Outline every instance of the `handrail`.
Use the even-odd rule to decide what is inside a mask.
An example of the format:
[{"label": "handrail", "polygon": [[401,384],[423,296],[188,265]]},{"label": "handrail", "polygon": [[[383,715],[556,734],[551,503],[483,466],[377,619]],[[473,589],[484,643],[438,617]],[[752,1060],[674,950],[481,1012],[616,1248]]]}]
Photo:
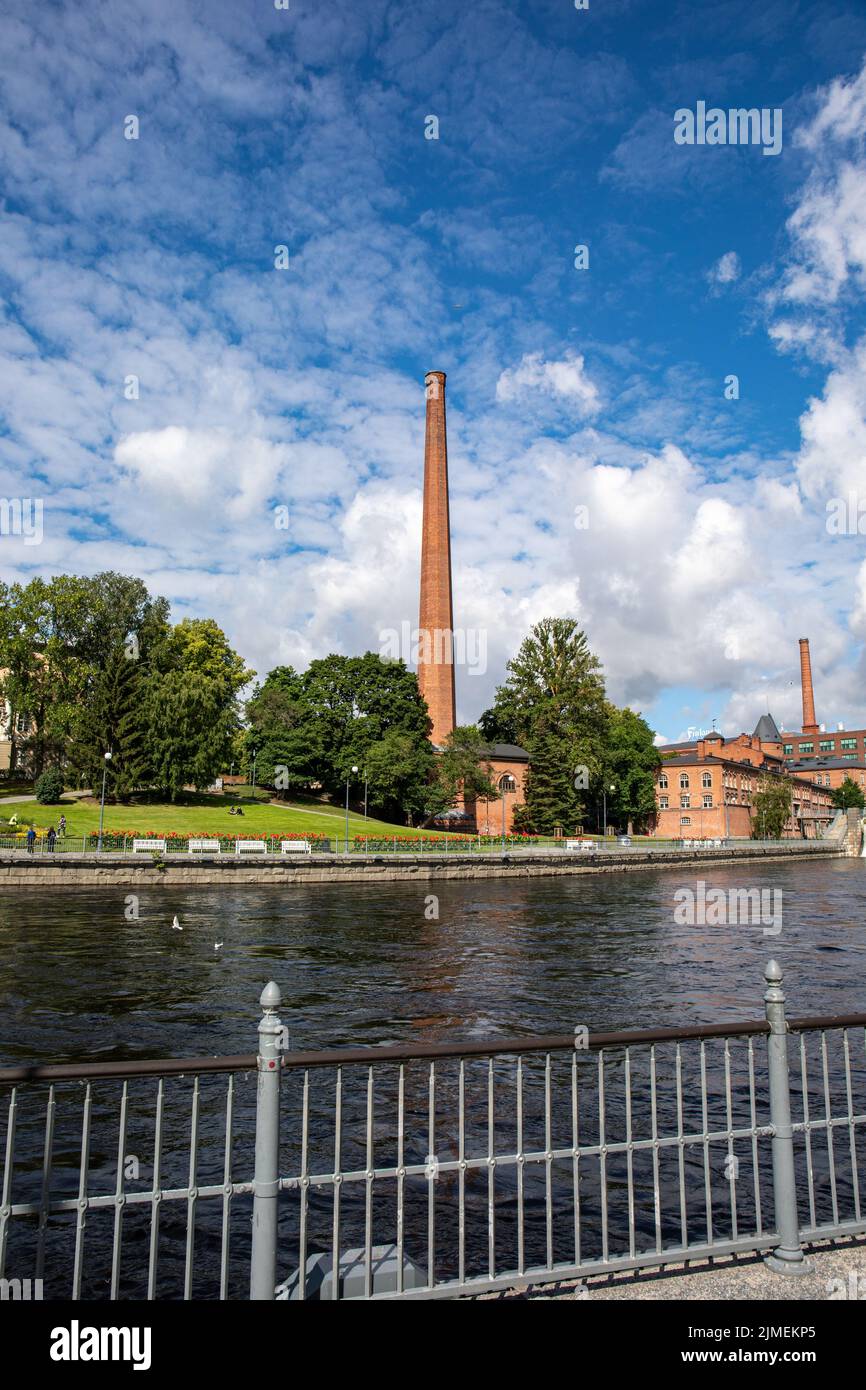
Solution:
[{"label": "handrail", "polygon": [[[770,1031],[765,1019],[685,1027],[588,1033],[577,1042],[575,1033],[480,1040],[467,1039],[435,1044],[400,1044],[283,1053],[281,1061],[282,1069],[300,1069],[357,1064],[370,1065],[380,1062],[479,1056],[512,1055],[546,1051],[583,1050],[674,1041],[761,1035]],[[24,1065],[0,1070],[0,1084],[15,1084],[20,1082],[113,1079],[152,1076],[254,1071],[258,1067],[255,1053],[219,1057],[155,1059],[70,1064]],[[866,1012],[842,1015],[795,1018],[786,1020],[789,1032],[848,1027],[866,1026]]]}]

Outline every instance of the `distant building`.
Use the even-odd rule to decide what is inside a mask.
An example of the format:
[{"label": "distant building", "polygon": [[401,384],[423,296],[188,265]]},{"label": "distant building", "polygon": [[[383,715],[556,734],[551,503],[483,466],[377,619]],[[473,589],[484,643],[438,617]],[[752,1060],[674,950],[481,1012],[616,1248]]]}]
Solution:
[{"label": "distant building", "polygon": [[[756,731],[753,735],[742,734],[727,741],[720,733],[711,733],[687,749],[668,746],[659,749],[663,760],[656,779],[657,809],[655,835],[666,838],[749,838],[752,832],[754,798],[764,775],[779,776],[788,771],[781,757],[765,750]],[[808,775],[795,777],[791,816],[784,832],[785,836],[815,838],[834,815],[829,788]]]},{"label": "distant building", "polygon": [[760,775],[787,775],[795,782],[791,816],[784,833],[788,836],[814,837],[835,813],[830,795],[848,776],[866,792],[866,730],[828,734],[816,722],[809,642],[805,637],[799,640],[803,721],[801,735],[780,731],[770,712],[761,716],[753,733],[726,739],[716,731],[696,740],[665,745],[659,749],[663,762],[657,778],[657,835],[674,838],[746,837],[752,834],[753,800]]}]

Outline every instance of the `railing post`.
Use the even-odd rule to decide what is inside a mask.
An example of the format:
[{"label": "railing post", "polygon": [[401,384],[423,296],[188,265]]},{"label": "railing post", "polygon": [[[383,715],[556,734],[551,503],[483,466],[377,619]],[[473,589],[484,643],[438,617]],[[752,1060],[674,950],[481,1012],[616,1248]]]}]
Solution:
[{"label": "railing post", "polygon": [[765,970],[767,988],[765,993],[766,1015],[770,1030],[768,1041],[768,1057],[770,1117],[773,1128],[772,1147],[772,1163],[775,1221],[779,1244],[764,1261],[774,1272],[782,1274],[803,1274],[812,1272],[812,1267],[804,1256],[800,1241],[791,1116],[785,997],[782,986],[782,972],[778,962],[770,959]]},{"label": "railing post", "polygon": [[280,1099],[280,1044],[282,1025],[277,1013],[282,998],[278,986],[272,981],[265,988],[260,997],[263,1016],[258,1026],[257,1090],[250,1288],[250,1300],[275,1300],[279,1182]]}]

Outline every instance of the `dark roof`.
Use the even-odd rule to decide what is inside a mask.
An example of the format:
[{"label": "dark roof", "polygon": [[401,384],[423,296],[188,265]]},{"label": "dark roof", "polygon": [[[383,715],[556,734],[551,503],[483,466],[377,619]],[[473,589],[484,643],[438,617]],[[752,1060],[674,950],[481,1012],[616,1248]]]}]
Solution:
[{"label": "dark roof", "polygon": [[798,760],[791,758],[785,760],[786,768],[793,771],[811,771],[849,769],[853,768],[866,769],[866,760],[861,756],[853,755],[848,758],[841,756],[830,756],[810,757]]},{"label": "dark roof", "polygon": [[520,746],[504,743],[494,743],[486,746],[485,752],[488,757],[502,760],[515,761],[529,761],[529,753]]},{"label": "dark roof", "polygon": [[764,742],[781,742],[781,737],[780,732],[771,714],[769,713],[762,715],[757,724],[754,731],[753,736]]}]

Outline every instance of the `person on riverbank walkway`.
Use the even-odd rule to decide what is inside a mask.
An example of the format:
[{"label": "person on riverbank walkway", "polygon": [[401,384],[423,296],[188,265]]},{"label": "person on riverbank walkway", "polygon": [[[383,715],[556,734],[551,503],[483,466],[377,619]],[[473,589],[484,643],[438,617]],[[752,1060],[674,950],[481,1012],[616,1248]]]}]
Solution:
[{"label": "person on riverbank walkway", "polygon": [[35,829],[31,826],[28,830],[26,837],[26,844],[28,853],[33,854],[36,837]]},{"label": "person on riverbank walkway", "polygon": [[47,842],[47,848],[49,853],[53,853],[55,848],[56,834],[53,825],[49,827],[46,838]]}]

